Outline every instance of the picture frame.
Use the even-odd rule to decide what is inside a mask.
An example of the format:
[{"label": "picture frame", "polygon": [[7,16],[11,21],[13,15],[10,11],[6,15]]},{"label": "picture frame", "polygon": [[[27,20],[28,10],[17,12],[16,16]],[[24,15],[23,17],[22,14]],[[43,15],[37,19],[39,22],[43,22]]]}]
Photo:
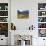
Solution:
[{"label": "picture frame", "polygon": [[20,19],[28,19],[29,17],[29,10],[17,10],[17,18]]}]

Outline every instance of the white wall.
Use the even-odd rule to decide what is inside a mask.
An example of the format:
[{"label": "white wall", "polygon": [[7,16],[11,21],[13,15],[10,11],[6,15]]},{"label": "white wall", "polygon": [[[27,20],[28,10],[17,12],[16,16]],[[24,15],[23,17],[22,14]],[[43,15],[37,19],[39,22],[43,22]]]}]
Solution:
[{"label": "white wall", "polygon": [[[37,1],[35,4],[35,1],[29,1],[31,0],[23,1],[25,0],[20,1],[14,0],[16,1],[12,0],[11,5],[11,15],[12,15],[11,19],[12,21],[10,22],[14,22],[14,23],[16,26],[17,30],[28,30],[30,28],[28,27],[32,25],[34,21],[32,20],[37,20],[37,17],[37,16],[33,14],[37,14],[36,12],[37,6],[36,8],[37,4],[36,5]],[[29,10],[29,19],[17,19],[17,10]],[[36,19],[33,18],[35,18],[36,16]],[[35,9],[35,13],[34,12]]]},{"label": "white wall", "polygon": [[[29,27],[29,26],[33,24],[35,27],[35,29],[33,35],[38,36],[37,33],[38,35],[37,31],[38,33],[37,28],[37,7],[38,9],[37,5],[38,7],[37,0],[33,1],[33,0],[30,1],[30,0],[25,1],[27,0],[17,1],[19,0],[11,0],[11,22],[13,22],[16,26],[17,30],[15,31],[21,32],[18,30],[22,30],[22,32],[21,33],[25,31],[25,29],[27,33],[27,31]],[[21,9],[19,10],[23,9],[21,10],[29,10],[29,19],[17,19],[17,10]],[[38,43],[33,42],[36,44]],[[30,34],[30,33],[29,32],[29,34]],[[34,40],[33,39],[33,41],[34,41]]]},{"label": "white wall", "polygon": [[[11,0],[11,22],[13,22],[16,26],[17,30],[15,30],[19,32],[19,30],[23,30],[23,32],[26,30],[28,30],[29,26],[33,24],[35,26],[35,30],[32,32],[34,32],[33,35],[34,39],[33,37],[33,46],[40,46],[38,43],[42,44],[41,43],[43,44],[43,40],[40,40],[43,38],[38,38],[38,29],[37,31],[38,23],[38,17],[37,19],[38,15],[38,3],[46,3],[46,0]],[[29,13],[29,19],[17,19],[17,10],[20,10],[18,9],[23,10],[29,10],[30,15]]]}]

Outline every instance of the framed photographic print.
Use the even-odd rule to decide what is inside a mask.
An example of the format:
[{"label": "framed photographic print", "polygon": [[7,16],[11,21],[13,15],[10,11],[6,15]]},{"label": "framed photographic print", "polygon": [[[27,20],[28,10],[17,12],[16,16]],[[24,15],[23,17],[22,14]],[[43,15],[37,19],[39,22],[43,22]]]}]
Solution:
[{"label": "framed photographic print", "polygon": [[29,17],[29,10],[17,10],[17,18],[20,19],[28,19]]}]

